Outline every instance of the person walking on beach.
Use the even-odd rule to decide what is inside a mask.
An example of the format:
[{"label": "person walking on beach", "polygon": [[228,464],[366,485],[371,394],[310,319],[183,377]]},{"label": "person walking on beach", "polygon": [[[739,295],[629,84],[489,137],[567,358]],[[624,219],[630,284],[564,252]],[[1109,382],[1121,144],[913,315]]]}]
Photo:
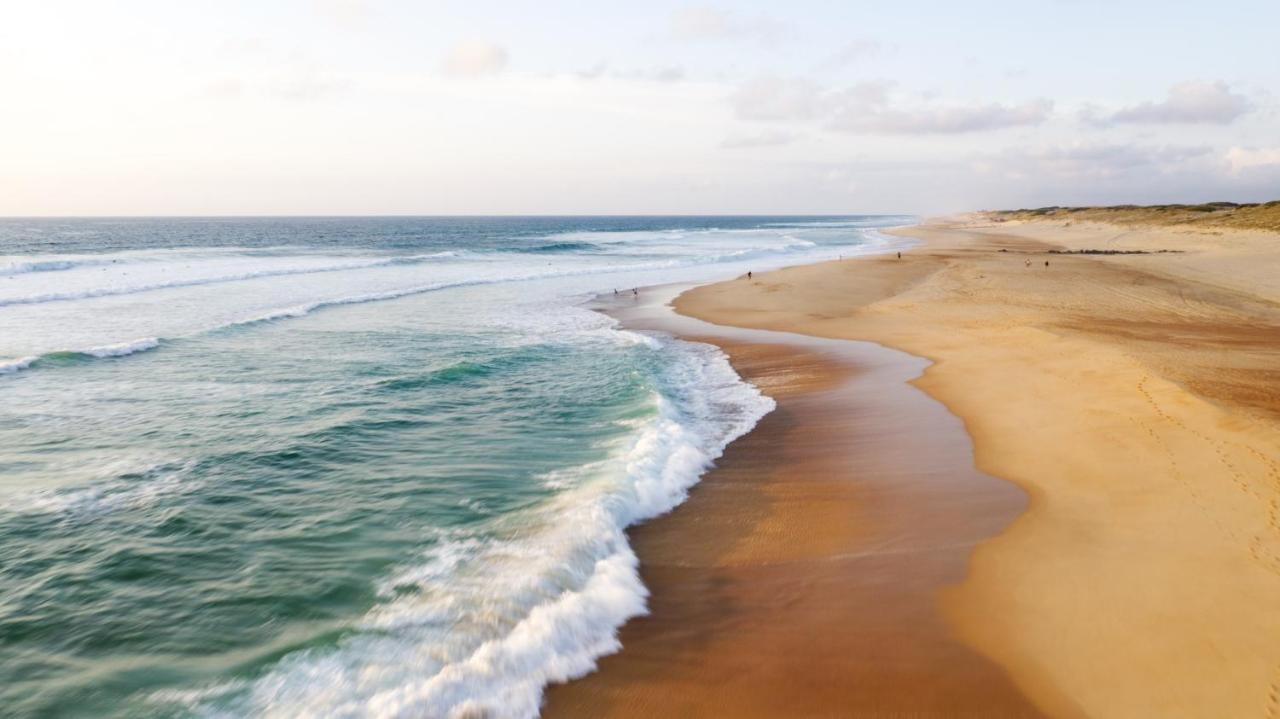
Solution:
[{"label": "person walking on beach", "polygon": [[751,280],[753,276],[753,275],[752,271],[748,271],[747,276],[749,280]]},{"label": "person walking on beach", "polygon": [[897,259],[901,259],[901,251],[897,252]]}]

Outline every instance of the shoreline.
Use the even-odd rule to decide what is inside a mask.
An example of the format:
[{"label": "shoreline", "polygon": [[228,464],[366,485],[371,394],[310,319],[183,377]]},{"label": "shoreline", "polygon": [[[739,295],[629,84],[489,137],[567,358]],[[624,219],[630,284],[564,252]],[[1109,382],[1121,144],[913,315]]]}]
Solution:
[{"label": "shoreline", "polygon": [[678,288],[650,288],[637,306],[606,309],[629,329],[659,330],[723,348],[737,372],[777,401],[778,408],[732,445],[677,509],[628,531],[651,596],[649,614],[631,621],[620,630],[621,652],[600,659],[598,671],[570,683],[548,687],[543,716],[650,716],[659,711],[689,716],[766,716],[828,714],[835,708],[871,716],[998,712],[1002,716],[1041,716],[999,666],[954,639],[937,606],[941,591],[963,578],[971,548],[1002,530],[1025,507],[1025,495],[1014,486],[974,471],[969,441],[958,419],[906,381],[920,374],[928,362],[875,344],[717,326],[672,313],[665,305]]},{"label": "shoreline", "polygon": [[[969,707],[970,713],[1008,715],[1025,710],[1057,716],[1280,716],[1280,242],[1265,233],[1038,222],[997,223],[971,216],[890,232],[921,241],[899,259],[879,255],[793,267],[693,288],[674,301],[675,312],[719,325],[785,331],[789,337],[869,341],[932,361],[920,376],[895,380],[901,387],[921,390],[956,417],[974,450],[967,467],[1027,494],[1026,509],[975,546],[954,582],[938,588],[934,608],[948,637],[1012,683],[998,694],[1014,704]],[[601,660],[598,673],[548,690],[547,716],[637,715],[668,711],[697,716],[724,712],[697,697],[731,701],[764,688],[786,692],[787,679],[743,664],[742,655],[779,659],[770,647],[703,642],[704,625],[716,626],[717,610],[681,617],[662,604],[681,585],[651,580],[662,550],[675,562],[684,550],[675,539],[716,515],[739,453],[786,468],[807,455],[788,455],[788,446],[828,455],[844,435],[816,448],[762,426],[733,444],[680,508],[633,530],[646,582],[653,592],[652,614],[622,628],[623,651]],[[894,684],[881,676],[847,696],[773,708],[774,712],[957,715],[959,706],[857,705],[867,694],[909,701],[934,690],[929,680]],[[786,399],[789,365],[807,366],[796,354],[751,367],[749,340],[741,348],[715,331],[683,334],[724,347],[743,377]],[[842,641],[868,663],[892,657],[893,642],[869,645],[836,632],[810,631],[810,649]],[[811,384],[787,403],[840,394],[839,381]],[[790,670],[803,678],[832,659],[805,656]],[[854,525],[867,520],[854,496],[839,499]],[[757,621],[791,626],[787,607],[776,607]],[[668,627],[666,647],[645,644],[662,626]],[[783,535],[765,539],[789,550],[796,538]],[[850,684],[844,665],[828,682]],[[1065,254],[1095,249],[1137,252]],[[854,383],[864,368],[846,367]],[[698,661],[677,660],[693,649]],[[745,706],[767,715],[767,704]],[[885,581],[901,581],[898,568]]]}]

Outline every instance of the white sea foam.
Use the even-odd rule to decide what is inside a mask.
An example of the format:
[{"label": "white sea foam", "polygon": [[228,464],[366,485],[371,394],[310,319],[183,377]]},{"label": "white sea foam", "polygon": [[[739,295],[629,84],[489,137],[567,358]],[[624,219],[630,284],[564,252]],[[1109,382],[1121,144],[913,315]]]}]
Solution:
[{"label": "white sea foam", "polygon": [[[329,273],[399,265],[417,264],[428,260],[457,256],[456,253],[434,253],[430,254],[344,261],[317,266],[285,267],[237,272],[207,276],[183,277],[171,280],[143,282],[138,284],[119,284],[120,277],[113,273],[109,278],[114,283],[81,288],[73,291],[45,292],[24,295],[0,296],[0,307],[7,306],[99,298],[197,286],[227,283],[274,277]],[[65,265],[56,269],[69,269],[85,266],[86,262],[49,262],[34,265]],[[9,275],[37,270],[13,270]],[[91,264],[106,265],[105,261],[95,261]],[[167,265],[162,269],[174,269],[172,265]]]},{"label": "white sea foam", "polygon": [[442,290],[471,286],[563,278],[607,275],[617,273],[635,273],[755,259],[769,258],[779,262],[790,253],[811,249],[816,244],[810,241],[790,238],[781,247],[749,249],[722,254],[699,255],[681,260],[668,259],[638,263],[611,265],[595,265],[565,270],[530,270],[526,267],[523,271],[478,278],[434,283],[328,299],[272,310],[229,324],[244,325],[281,319],[302,317],[318,309],[335,306],[382,301]]},{"label": "white sea foam", "polygon": [[0,375],[17,372],[26,369],[39,360],[39,356],[27,356],[9,360],[0,361]]},{"label": "white sea foam", "polygon": [[[153,250],[135,250],[98,254],[32,255],[12,255],[5,257],[7,261],[0,263],[0,277],[9,277],[33,273],[58,272],[96,268],[119,268],[150,265],[208,259],[213,253],[207,248],[168,248]],[[225,254],[237,251],[247,251],[242,248],[221,248],[221,253]]]},{"label": "white sea foam", "polygon": [[[268,258],[287,259],[302,248],[287,245],[270,247],[176,247],[145,250],[129,250],[98,254],[31,255],[0,256],[0,275],[4,276],[94,268],[139,269],[146,267],[167,267],[173,269],[188,267],[193,263],[251,257],[261,260]],[[382,258],[388,263],[411,262],[434,257],[450,256],[453,251]],[[353,258],[358,263],[383,261],[376,258]],[[339,259],[333,256],[319,256],[331,259]],[[308,257],[307,253],[293,256]]]},{"label": "white sea foam", "polygon": [[[305,316],[317,310],[329,307],[383,301],[460,287],[565,277],[583,276],[638,269],[643,270],[664,266],[668,263],[657,263],[652,265],[617,267],[594,267],[557,271],[527,271],[474,279],[411,286],[384,291],[343,296],[274,309],[209,328],[208,331]],[[46,354],[72,353],[88,355],[101,358],[122,356],[158,347],[163,338],[152,337],[82,349],[57,350]],[[39,360],[41,356],[29,356],[0,362],[0,375],[29,368]]]},{"label": "white sea foam", "polygon": [[148,337],[130,341],[80,349],[57,350],[44,355],[28,356],[10,360],[0,361],[0,375],[12,373],[31,368],[45,357],[55,355],[64,355],[68,354],[88,356],[102,359],[121,357],[145,351],[159,347],[161,343],[160,339],[155,337]]},{"label": "white sea foam", "polygon": [[99,358],[120,357],[156,348],[160,346],[160,339],[153,337],[149,337],[132,341],[100,346],[78,351],[80,353]]},{"label": "white sea foam", "polygon": [[593,670],[598,657],[618,650],[617,629],[630,618],[644,613],[647,592],[638,575],[638,560],[626,540],[625,527],[673,509],[729,442],[749,430],[774,404],[736,376],[722,353],[708,346],[650,337],[658,345],[650,349],[672,359],[660,380],[662,392],[653,396],[653,414],[616,447],[609,460],[583,468],[585,476],[534,512],[508,517],[486,534],[445,534],[422,561],[390,575],[378,589],[382,601],[360,622],[359,631],[332,650],[309,650],[290,655],[245,691],[230,685],[221,693],[204,690],[201,712],[210,715],[393,717],[535,717],[546,684],[576,678]]},{"label": "white sea foam", "polygon": [[[849,230],[813,230],[817,236],[792,229],[711,230],[610,233],[570,233],[549,236],[546,241],[589,242],[608,251],[559,255],[451,250],[399,257],[318,255],[289,248],[293,255],[231,248],[125,252],[104,256],[60,256],[47,262],[99,263],[105,266],[71,268],[51,292],[48,280],[26,274],[27,283],[0,283],[0,310],[7,304],[15,331],[8,333],[16,358],[0,362],[0,375],[41,364],[29,359],[73,346],[109,346],[139,334],[175,340],[228,327],[305,316],[321,308],[381,301],[458,287],[586,277],[599,277],[599,282],[582,283],[582,289],[599,290],[617,282],[623,287],[660,281],[685,281],[715,273],[714,266],[760,269],[857,251],[858,242],[867,248],[880,244],[882,237],[862,227]],[[123,313],[116,304],[86,301],[163,289],[170,291],[153,299],[138,296]],[[833,233],[852,244],[831,244]],[[604,277],[621,274],[622,278],[613,282]],[[38,261],[29,255],[18,260]]]},{"label": "white sea foam", "polygon": [[32,260],[13,262],[0,266],[0,276],[22,274],[34,272],[61,271],[84,265],[88,262],[73,260]]},{"label": "white sea foam", "polygon": [[49,490],[38,490],[6,496],[0,502],[0,510],[21,514],[29,513],[56,514],[79,519],[93,518],[112,511],[147,507],[171,495],[188,493],[199,488],[200,483],[192,479],[193,461],[160,461],[153,458],[122,458],[99,468],[96,476],[80,485]]},{"label": "white sea foam", "polygon": [[230,323],[226,326],[238,326],[282,319],[302,317],[316,310],[329,307],[383,301],[448,289],[482,285],[604,274],[615,272],[652,269],[661,265],[652,266],[595,267],[558,271],[527,271],[480,278],[411,286],[378,292],[366,293],[321,300],[272,310]]}]

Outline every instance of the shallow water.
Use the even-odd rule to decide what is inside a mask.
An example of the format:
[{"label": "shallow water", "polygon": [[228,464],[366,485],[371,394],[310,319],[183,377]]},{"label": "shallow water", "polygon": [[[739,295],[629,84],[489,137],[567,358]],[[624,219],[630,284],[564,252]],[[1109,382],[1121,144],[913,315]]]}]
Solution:
[{"label": "shallow water", "polygon": [[905,217],[847,218],[464,218],[0,221],[0,489],[0,706],[13,716],[439,716],[487,708],[497,716],[533,716],[546,683],[585,674],[600,655],[617,649],[615,629],[644,608],[645,594],[623,528],[671,508],[729,441],[749,429],[773,404],[738,379],[715,348],[625,331],[580,304],[594,293],[662,282],[702,280],[887,247],[875,228],[904,223]]}]

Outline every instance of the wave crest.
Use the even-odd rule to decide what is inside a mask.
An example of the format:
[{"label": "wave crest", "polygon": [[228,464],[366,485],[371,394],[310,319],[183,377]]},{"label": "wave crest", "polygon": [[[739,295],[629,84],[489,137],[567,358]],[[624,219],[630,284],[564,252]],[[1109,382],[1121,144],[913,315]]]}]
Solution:
[{"label": "wave crest", "polygon": [[248,687],[232,684],[190,693],[188,707],[213,715],[475,716],[525,718],[537,716],[546,684],[578,678],[594,669],[597,658],[620,649],[616,631],[629,619],[645,613],[647,594],[625,532],[627,526],[673,509],[730,442],[752,428],[775,404],[735,374],[719,350],[678,340],[653,338],[657,346],[637,345],[637,350],[676,359],[660,369],[651,415],[618,445],[606,461],[584,466],[578,482],[511,526],[500,525],[487,536],[457,530],[437,543],[419,564],[394,573],[379,587],[380,601],[336,648],[303,650],[287,657]]},{"label": "wave crest", "polygon": [[31,368],[52,360],[101,359],[122,357],[157,348],[162,343],[159,337],[148,337],[131,341],[92,347],[84,349],[59,350],[31,356],[0,362],[0,374],[8,374]]}]

